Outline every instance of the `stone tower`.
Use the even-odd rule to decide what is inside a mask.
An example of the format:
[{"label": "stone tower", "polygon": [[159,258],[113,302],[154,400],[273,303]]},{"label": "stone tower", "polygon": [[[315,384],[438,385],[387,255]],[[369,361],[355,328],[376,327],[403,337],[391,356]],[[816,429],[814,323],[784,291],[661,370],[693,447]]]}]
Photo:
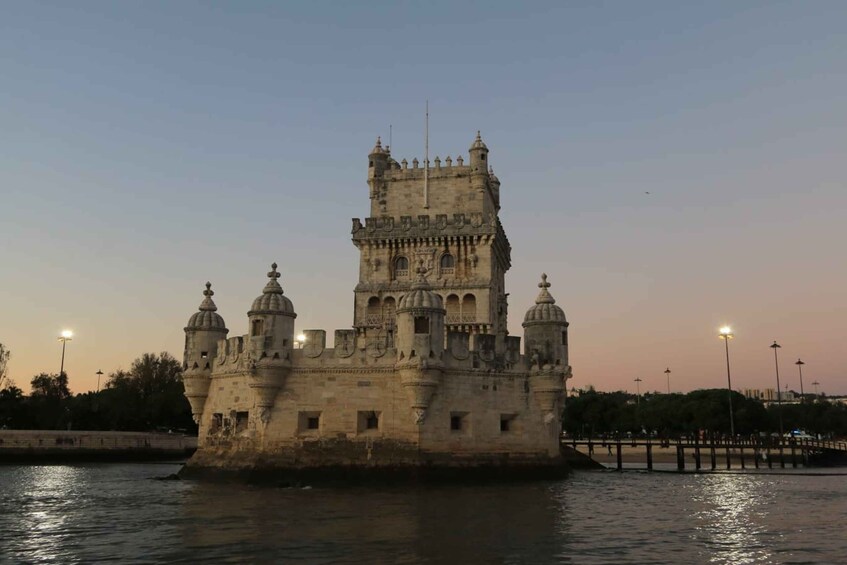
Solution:
[{"label": "stone tower", "polygon": [[529,387],[544,415],[545,421],[548,425],[548,433],[558,435],[567,379],[571,377],[571,368],[568,363],[568,324],[563,310],[555,304],[555,300],[547,290],[551,285],[547,281],[547,275],[542,273],[542,280],[538,285],[541,289],[534,305],[526,312],[523,324],[525,344],[525,358],[529,366]]},{"label": "stone tower", "polygon": [[211,297],[215,294],[211,289],[211,283],[207,282],[206,289],[203,293],[204,297],[198,312],[192,315],[184,329],[186,335],[184,352],[183,375],[185,394],[190,404],[194,420],[199,424],[199,419],[203,412],[208,393],[213,366],[217,353],[217,346],[218,340],[225,339],[228,332],[223,319],[217,312],[217,308]]},{"label": "stone tower", "polygon": [[291,367],[291,352],[293,348],[295,312],[291,301],[283,295],[283,290],[278,281],[280,275],[277,271],[277,263],[272,263],[272,269],[267,275],[269,279],[260,296],[255,299],[248,314],[249,322],[249,355],[251,359],[251,373],[248,385],[253,391],[255,405],[262,423],[266,424],[278,391],[283,386]]},{"label": "stone tower", "polygon": [[441,297],[432,291],[425,279],[426,268],[422,265],[417,268],[417,279],[413,284],[410,291],[401,298],[398,306],[396,319],[397,327],[395,347],[396,351],[396,368],[400,376],[400,380],[410,402],[416,424],[423,424],[432,396],[440,383],[444,365],[443,359],[445,342],[444,323],[445,312]]},{"label": "stone tower", "polygon": [[412,289],[417,269],[423,267],[431,290],[441,296],[445,307],[445,331],[470,333],[472,346],[477,335],[494,335],[497,354],[504,355],[507,330],[507,296],[505,292],[505,273],[510,267],[511,248],[498,216],[500,182],[489,169],[487,147],[478,133],[470,149],[470,162],[467,166],[461,157],[434,158],[434,167],[425,162],[420,168],[418,160],[397,162],[379,139],[368,157],[368,182],[370,190],[370,216],[363,222],[353,219],[352,239],[360,253],[359,281],[355,290],[354,324],[360,347],[380,350],[394,345],[396,310],[401,298]]}]

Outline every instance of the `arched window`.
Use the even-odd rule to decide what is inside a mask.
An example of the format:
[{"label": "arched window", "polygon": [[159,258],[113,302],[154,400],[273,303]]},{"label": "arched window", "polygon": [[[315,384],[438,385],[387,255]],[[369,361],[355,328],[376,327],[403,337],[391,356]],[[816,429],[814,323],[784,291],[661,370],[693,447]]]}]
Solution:
[{"label": "arched window", "polygon": [[454,270],[454,259],[452,255],[448,253],[446,253],[440,257],[440,269],[442,274],[453,274]]},{"label": "arched window", "polygon": [[404,277],[408,276],[409,272],[409,259],[403,256],[398,256],[395,261],[395,277]]},{"label": "arched window", "polygon": [[381,305],[379,298],[375,296],[368,299],[366,318],[366,324],[369,326],[378,326],[382,324]]},{"label": "arched window", "polygon": [[455,294],[451,294],[447,296],[445,303],[446,311],[446,320],[447,324],[461,324],[461,314],[459,297]]},{"label": "arched window", "polygon": [[461,306],[462,322],[465,323],[474,323],[476,320],[476,300],[474,294],[467,294],[463,297]]}]

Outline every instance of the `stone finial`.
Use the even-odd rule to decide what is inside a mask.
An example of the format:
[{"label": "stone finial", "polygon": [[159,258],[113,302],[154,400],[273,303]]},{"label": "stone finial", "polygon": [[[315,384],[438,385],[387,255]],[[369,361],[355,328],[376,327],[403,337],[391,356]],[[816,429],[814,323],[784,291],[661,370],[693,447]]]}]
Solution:
[{"label": "stone finial", "polygon": [[419,165],[419,162],[417,158],[414,158],[412,162],[413,166],[413,169],[417,169]]},{"label": "stone finial", "polygon": [[457,166],[462,166],[463,164],[463,159],[461,155],[459,155],[456,160],[457,162]]},{"label": "stone finial", "polygon": [[199,308],[200,311],[216,311],[217,308],[213,301],[211,297],[214,295],[214,291],[211,290],[211,282],[206,282],[206,291],[203,291],[204,299],[201,304]]},{"label": "stone finial", "polygon": [[283,291],[278,281],[281,275],[277,270],[278,265],[274,262],[271,266],[271,271],[267,273],[269,280],[263,290],[263,294],[268,294],[272,293],[277,294],[283,294]]},{"label": "stone finial", "polygon": [[271,266],[271,270],[267,275],[269,278],[276,279],[280,278],[281,274],[277,271],[278,264],[274,262]]},{"label": "stone finial", "polygon": [[452,167],[452,160],[450,156],[448,155],[445,160],[447,168],[448,167]]},{"label": "stone finial", "polygon": [[547,280],[547,275],[543,272],[541,277],[542,281],[537,285],[541,290],[536,300],[536,304],[541,304],[545,303],[550,304],[555,304],[555,299],[549,294],[548,289],[551,285]]},{"label": "stone finial", "polygon": [[439,157],[437,155],[434,160],[435,166],[435,168],[440,169],[441,167],[441,161]]},{"label": "stone finial", "polygon": [[408,161],[404,158],[401,162],[402,167],[404,170],[408,168]]}]

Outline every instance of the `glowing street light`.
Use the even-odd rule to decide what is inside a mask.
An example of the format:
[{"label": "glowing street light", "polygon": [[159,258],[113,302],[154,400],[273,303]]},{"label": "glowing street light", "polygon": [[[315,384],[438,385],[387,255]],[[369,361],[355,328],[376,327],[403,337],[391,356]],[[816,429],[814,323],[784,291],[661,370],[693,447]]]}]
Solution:
[{"label": "glowing street light", "polygon": [[803,380],[802,377],[802,366],[805,364],[799,357],[796,363],[795,363],[798,367],[800,381],[801,395],[801,399],[804,398]]},{"label": "glowing street light", "polygon": [[71,341],[73,336],[73,332],[69,330],[63,330],[57,340],[62,342],[62,352],[60,370],[60,376],[64,375],[64,363],[66,343],[67,341]]},{"label": "glowing street light", "polygon": [[719,331],[719,337],[725,341],[726,361],[729,398],[730,423],[731,433],[731,437],[735,438],[734,425],[734,418],[732,404],[732,395],[731,378],[729,356],[728,343],[734,336],[730,327],[728,326],[722,326]]},{"label": "glowing street light", "polygon": [[781,394],[779,377],[778,366],[778,357],[777,350],[782,347],[775,341],[769,347],[774,350],[775,360],[775,367],[777,387],[778,415],[779,425],[779,429],[780,439],[783,435],[783,428],[781,406]]}]

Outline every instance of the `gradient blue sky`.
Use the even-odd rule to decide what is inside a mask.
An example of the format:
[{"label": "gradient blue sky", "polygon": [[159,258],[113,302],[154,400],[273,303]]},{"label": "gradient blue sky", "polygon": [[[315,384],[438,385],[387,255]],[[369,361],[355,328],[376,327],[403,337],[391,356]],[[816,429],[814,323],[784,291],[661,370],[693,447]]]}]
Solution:
[{"label": "gradient blue sky", "polygon": [[423,158],[423,101],[430,99],[430,154],[463,156],[480,128],[502,185],[502,220],[513,245],[513,266],[507,277],[511,333],[520,336],[523,313],[533,302],[540,273],[548,272],[553,294],[571,321],[572,386],[635,390],[633,378],[643,378],[642,390],[665,390],[664,368],[671,367],[673,390],[726,386],[723,343],[715,337],[720,324],[733,324],[733,384],[736,389],[774,387],[773,339],[781,342],[780,380],[799,390],[795,359],[803,357],[806,390],[815,379],[828,394],[847,393],[847,187],[844,182],[847,142],[847,2],[831,2],[245,2],[82,2],[0,2],[0,340],[12,350],[11,377],[26,390],[33,373],[59,370],[61,328],[75,330],[65,365],[74,392],[95,388],[97,369],[110,373],[145,352],[166,350],[181,358],[185,320],[198,308],[205,280],[212,280],[216,302],[233,336],[246,332],[246,310],[262,289],[270,262],[279,262],[283,287],[296,306],[298,328],[349,328],[358,257],[349,239],[350,218],[368,215],[367,152],[392,123],[394,157]]}]

